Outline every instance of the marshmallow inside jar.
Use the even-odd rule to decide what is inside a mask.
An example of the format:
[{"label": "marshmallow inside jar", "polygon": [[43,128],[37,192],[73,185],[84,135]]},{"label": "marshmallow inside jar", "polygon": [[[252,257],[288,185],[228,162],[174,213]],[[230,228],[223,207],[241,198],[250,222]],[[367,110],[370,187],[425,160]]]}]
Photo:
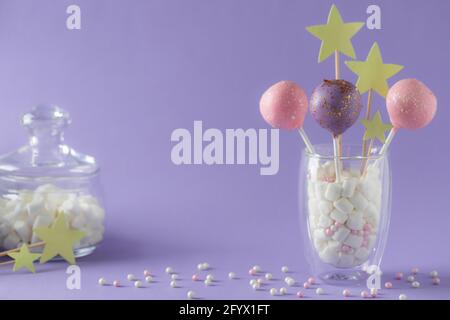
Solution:
[{"label": "marshmallow inside jar", "polygon": [[381,156],[377,154],[377,148],[373,148],[368,157],[361,156],[361,146],[345,146],[340,161],[342,176],[340,182],[336,180],[332,145],[316,145],[316,154],[304,153],[302,158],[300,182],[301,194],[301,223],[304,229],[307,257],[314,273],[325,281],[330,283],[352,281],[360,281],[366,277],[365,271],[368,266],[379,265],[387,238],[390,213],[390,170],[387,155]]},{"label": "marshmallow inside jar", "polygon": [[[82,231],[85,235],[74,247],[74,253],[77,258],[92,253],[103,238],[105,213],[103,205],[99,171],[99,167],[93,157],[79,153],[64,143],[64,130],[71,121],[68,113],[59,107],[41,105],[34,108],[23,116],[22,123],[28,131],[29,135],[28,143],[16,150],[0,157],[0,246],[4,251],[19,247],[23,244],[33,244],[41,241],[34,230],[40,227],[51,227],[59,214],[64,214],[69,228]],[[37,247],[32,250],[39,252],[41,247]]]}]

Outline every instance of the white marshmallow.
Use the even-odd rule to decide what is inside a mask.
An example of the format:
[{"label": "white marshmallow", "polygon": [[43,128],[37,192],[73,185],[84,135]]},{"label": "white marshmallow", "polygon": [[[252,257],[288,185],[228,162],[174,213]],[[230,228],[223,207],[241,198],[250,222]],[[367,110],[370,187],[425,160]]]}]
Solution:
[{"label": "white marshmallow", "polygon": [[361,214],[357,213],[359,214],[350,214],[346,224],[348,227],[349,228],[353,230],[362,230],[364,223],[364,221]]},{"label": "white marshmallow", "polygon": [[369,251],[365,248],[363,247],[359,247],[355,252],[354,256],[360,260],[363,261],[367,260],[367,259],[369,255]]},{"label": "white marshmallow", "polygon": [[333,203],[334,207],[340,211],[345,213],[348,214],[352,212],[354,207],[352,203],[346,198],[341,198]]},{"label": "white marshmallow", "polygon": [[320,228],[316,229],[315,229],[313,234],[313,238],[317,240],[328,240],[329,238],[325,233],[324,229]]},{"label": "white marshmallow", "polygon": [[342,190],[342,188],[339,183],[328,183],[326,189],[325,194],[325,198],[330,201],[335,201],[340,198]]},{"label": "white marshmallow", "polygon": [[95,205],[91,205],[93,206],[90,206],[90,210],[86,212],[85,216],[87,220],[87,223],[91,225],[91,227],[97,228],[102,226],[103,225],[104,217],[104,210],[100,207]]},{"label": "white marshmallow", "polygon": [[9,233],[11,231],[11,227],[9,223],[7,222],[5,222],[0,224],[0,238],[6,237]]},{"label": "white marshmallow", "polygon": [[41,195],[37,194],[33,199],[31,202],[26,205],[26,209],[28,216],[28,221],[32,222],[40,214],[44,213],[46,210],[45,206],[44,199]]},{"label": "white marshmallow", "polygon": [[355,191],[353,196],[349,199],[350,201],[356,209],[360,211],[364,211],[366,208],[368,204],[368,203],[367,199],[360,193],[361,192]]},{"label": "white marshmallow", "polygon": [[75,216],[74,216],[70,224],[71,224],[72,227],[76,229],[80,229],[86,225],[86,220],[84,216],[84,214],[79,214]]},{"label": "white marshmallow", "polygon": [[336,264],[339,260],[339,256],[338,251],[340,244],[339,242],[335,241],[329,241],[327,246],[320,252],[319,253],[320,258],[326,263],[332,264]]},{"label": "white marshmallow", "polygon": [[310,215],[315,215],[319,213],[319,210],[318,201],[317,201],[314,199],[310,198],[308,201],[308,211]]},{"label": "white marshmallow", "polygon": [[15,230],[17,234],[21,239],[24,242],[28,243],[31,239],[31,229],[25,221],[21,220],[17,220],[14,224],[13,227]]},{"label": "white marshmallow", "polygon": [[333,209],[333,205],[332,202],[325,200],[323,200],[319,202],[319,209],[320,213],[324,215],[328,215],[332,210]]},{"label": "white marshmallow", "polygon": [[21,243],[21,241],[17,234],[14,232],[12,232],[4,239],[2,247],[7,250],[9,250],[17,248]]},{"label": "white marshmallow", "polygon": [[91,195],[80,195],[78,199],[80,203],[84,203],[88,205],[95,205],[99,206],[98,200],[93,196]]},{"label": "white marshmallow", "polygon": [[353,196],[355,190],[357,185],[357,179],[353,178],[348,178],[343,181],[343,185],[342,196],[345,197],[349,198]]},{"label": "white marshmallow", "polygon": [[354,249],[361,247],[363,240],[363,238],[359,236],[351,234],[344,240],[344,244],[345,244],[352,247],[352,248],[356,248]]},{"label": "white marshmallow", "polygon": [[348,217],[348,214],[336,209],[331,212],[330,217],[336,221],[342,224],[344,224]]},{"label": "white marshmallow", "polygon": [[341,242],[345,239],[346,239],[349,234],[350,234],[350,230],[344,226],[341,226],[334,234],[332,237],[334,240]]},{"label": "white marshmallow", "polygon": [[323,228],[328,228],[334,222],[326,215],[320,215],[319,222],[319,226]]},{"label": "white marshmallow", "polygon": [[365,211],[364,212],[364,216],[368,218],[369,219],[375,219],[375,221],[378,221],[379,212],[373,203],[368,203],[368,204]]},{"label": "white marshmallow", "polygon": [[314,245],[317,251],[319,252],[323,250],[326,246],[327,245],[327,241],[325,240],[315,238],[314,241]]},{"label": "white marshmallow", "polygon": [[334,161],[328,161],[322,166],[324,173],[324,175],[328,177],[334,177],[336,172],[335,167]]},{"label": "white marshmallow", "polygon": [[309,218],[310,228],[313,230],[317,228],[318,226],[320,215],[311,215]]},{"label": "white marshmallow", "polygon": [[4,214],[4,219],[8,221],[11,224],[18,220],[26,220],[27,218],[27,214],[25,209],[23,205],[22,207],[22,204],[17,204],[12,211],[8,212],[5,216]]},{"label": "white marshmallow", "polygon": [[324,199],[326,190],[327,188],[327,183],[319,181],[315,184],[315,194],[317,199]]}]

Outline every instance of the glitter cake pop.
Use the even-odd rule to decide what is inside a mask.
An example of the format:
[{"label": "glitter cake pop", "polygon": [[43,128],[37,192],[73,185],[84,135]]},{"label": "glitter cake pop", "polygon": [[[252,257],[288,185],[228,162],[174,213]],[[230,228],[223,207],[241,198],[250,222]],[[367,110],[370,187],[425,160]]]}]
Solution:
[{"label": "glitter cake pop", "polygon": [[322,127],[331,132],[335,136],[341,135],[344,132],[355,123],[359,116],[362,106],[360,94],[354,85],[347,81],[343,80],[324,80],[313,92],[310,102],[311,113],[313,117],[318,123]]},{"label": "glitter cake pop", "polygon": [[437,106],[437,101],[432,91],[425,85],[417,79],[403,79],[394,84],[388,92],[386,99],[387,108],[391,121],[395,128],[404,128],[412,130],[424,127],[430,123],[436,114]]},{"label": "glitter cake pop", "polygon": [[305,93],[297,84],[292,81],[280,81],[269,88],[262,96],[260,102],[260,111],[265,121],[275,128],[288,129],[294,129],[303,126],[304,119],[307,112],[308,101]]},{"label": "glitter cake pop", "polygon": [[431,90],[425,85],[417,79],[402,79],[392,86],[388,92],[386,99],[386,104],[390,119],[394,127],[390,132],[385,143],[380,150],[380,154],[384,154],[389,146],[398,129],[401,128],[412,130],[418,129],[426,126],[431,122],[435,115],[437,110],[437,99]]},{"label": "glitter cake pop", "polygon": [[308,107],[308,99],[303,89],[298,86],[294,81],[280,81],[269,88],[262,96],[260,102],[260,112],[265,121],[275,128],[288,129],[298,129],[300,134],[304,141],[310,153],[314,153],[314,149],[302,127],[304,122]]}]

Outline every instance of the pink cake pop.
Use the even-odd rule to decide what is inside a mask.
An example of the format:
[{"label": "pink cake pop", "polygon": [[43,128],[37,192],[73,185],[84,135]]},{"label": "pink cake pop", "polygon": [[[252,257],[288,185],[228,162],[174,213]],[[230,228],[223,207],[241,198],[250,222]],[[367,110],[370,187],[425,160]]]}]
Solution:
[{"label": "pink cake pop", "polygon": [[294,81],[280,81],[269,88],[262,96],[260,100],[260,112],[265,121],[275,128],[288,129],[298,129],[300,134],[304,141],[310,154],[315,152],[306,134],[302,128],[308,107],[308,99],[303,89],[298,86]]},{"label": "pink cake pop", "polygon": [[423,83],[416,79],[403,79],[393,85],[388,92],[386,99],[387,110],[391,121],[394,127],[389,134],[384,145],[380,151],[380,155],[384,153],[391,142],[396,132],[399,128],[405,128],[411,130],[419,129],[428,125],[435,116],[437,108],[437,99],[431,90]]}]

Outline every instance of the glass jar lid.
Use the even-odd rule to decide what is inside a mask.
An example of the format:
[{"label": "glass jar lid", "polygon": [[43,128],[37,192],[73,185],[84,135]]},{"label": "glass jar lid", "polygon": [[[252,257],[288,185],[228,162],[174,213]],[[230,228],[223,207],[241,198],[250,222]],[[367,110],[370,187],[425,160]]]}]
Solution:
[{"label": "glass jar lid", "polygon": [[64,143],[64,130],[71,122],[69,113],[55,105],[39,105],[34,108],[23,116],[22,123],[27,129],[29,133],[29,139],[28,144],[10,153],[0,156],[0,176],[12,176],[20,178],[30,178],[47,177],[45,178],[84,177],[96,174],[99,168],[94,158],[90,156],[79,153]]}]

